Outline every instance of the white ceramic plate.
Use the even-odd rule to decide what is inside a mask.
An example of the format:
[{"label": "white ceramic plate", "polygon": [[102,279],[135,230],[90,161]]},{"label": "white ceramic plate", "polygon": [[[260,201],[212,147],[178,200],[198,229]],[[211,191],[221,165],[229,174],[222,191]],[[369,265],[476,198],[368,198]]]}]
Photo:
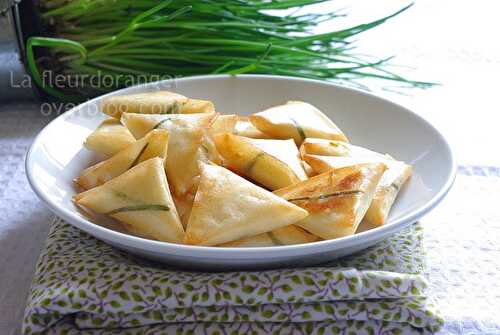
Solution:
[{"label": "white ceramic plate", "polygon": [[58,117],[43,129],[35,140],[27,155],[26,168],[29,181],[34,191],[49,207],[53,212],[71,224],[112,245],[129,252],[169,264],[192,268],[218,270],[225,269],[307,265],[323,262],[364,249],[416,221],[439,203],[453,184],[456,167],[450,148],[443,136],[430,124],[414,113],[398,105],[369,94],[323,82],[292,78],[271,76],[244,75],[235,77],[227,76],[202,76],[150,84],[121,90],[108,95],[118,95],[167,89],[189,96],[214,101],[218,111],[224,113],[251,114],[273,105],[281,104],[291,99],[311,102],[328,115],[346,134],[352,143],[390,154],[414,165],[414,175],[402,191],[390,214],[388,223],[382,227],[344,238],[301,245],[254,248],[222,248],[179,245],[139,238],[113,229],[113,224],[101,217],[90,218],[75,207],[70,199],[76,192],[72,180],[86,167],[97,158],[82,146],[85,139],[104,117],[97,110],[101,97],[83,104]]}]

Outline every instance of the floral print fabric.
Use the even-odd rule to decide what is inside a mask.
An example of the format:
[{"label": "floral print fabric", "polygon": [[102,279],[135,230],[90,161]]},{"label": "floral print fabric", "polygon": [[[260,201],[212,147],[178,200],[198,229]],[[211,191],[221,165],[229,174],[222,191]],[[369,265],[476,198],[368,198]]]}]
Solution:
[{"label": "floral print fabric", "polygon": [[419,273],[423,270],[422,228],[418,223],[371,248],[355,255],[316,267],[255,271],[205,273],[176,270],[129,255],[106,244],[69,225],[58,218],[52,224],[45,250],[39,259],[26,309],[23,327],[23,334],[76,334],[83,330],[90,334],[238,334],[242,333],[311,334],[393,334],[435,332],[442,323],[431,300],[425,296],[426,281]]}]

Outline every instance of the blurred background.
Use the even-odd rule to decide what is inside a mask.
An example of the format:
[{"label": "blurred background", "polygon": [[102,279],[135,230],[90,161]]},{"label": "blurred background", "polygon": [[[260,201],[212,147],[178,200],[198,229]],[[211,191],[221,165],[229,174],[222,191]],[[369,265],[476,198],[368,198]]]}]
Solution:
[{"label": "blurred background", "polygon": [[[498,90],[497,77],[500,73],[500,45],[497,34],[500,30],[500,22],[497,18],[500,8],[500,3],[496,1],[481,0],[477,1],[425,0],[417,0],[412,8],[400,16],[396,17],[359,38],[360,48],[375,55],[396,55],[394,63],[403,66],[398,68],[398,72],[422,80],[441,83],[427,90],[404,90],[405,95],[381,91],[377,93],[411,108],[431,121],[453,143],[460,165],[487,165],[498,166],[500,162],[500,155],[494,154],[499,141],[496,137],[498,130],[500,108],[497,100]],[[405,2],[395,1],[341,1],[359,21],[389,11]]]},{"label": "blurred background", "polygon": [[[473,1],[429,0],[417,0],[411,8],[373,29],[354,36],[355,53],[378,59],[394,56],[384,68],[409,79],[439,84],[427,89],[402,87],[402,83],[369,79],[357,80],[369,90],[406,106],[427,118],[449,137],[452,143],[458,147],[459,163],[466,165],[500,165],[500,155],[491,154],[495,148],[492,136],[497,128],[496,75],[500,73],[500,46],[497,35],[500,30],[500,24],[496,16],[500,8],[500,2],[484,0]],[[408,5],[408,1],[393,0],[375,1],[347,0],[336,0],[306,7],[299,13],[325,13],[337,10],[346,15],[320,25],[316,27],[317,32],[326,32],[372,21],[389,15]],[[4,58],[13,55],[0,55],[0,73],[5,71],[0,88],[0,110],[9,110],[5,97],[16,103],[27,101],[20,89],[9,90],[6,72],[14,65]],[[0,39],[2,50],[13,48]],[[2,31],[6,32],[8,21],[4,17]],[[1,0],[2,6],[6,7],[11,1]],[[62,112],[57,108],[53,108],[52,115]],[[482,129],[470,135],[473,127]],[[44,36],[45,32],[40,31],[38,35]]]}]

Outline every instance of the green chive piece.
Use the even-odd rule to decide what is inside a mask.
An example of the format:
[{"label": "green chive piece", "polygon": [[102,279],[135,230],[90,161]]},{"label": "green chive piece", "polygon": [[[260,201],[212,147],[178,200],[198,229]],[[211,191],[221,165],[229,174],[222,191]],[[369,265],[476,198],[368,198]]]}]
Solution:
[{"label": "green chive piece", "polygon": [[260,158],[266,155],[264,152],[261,152],[255,156],[247,165],[245,170],[246,170],[247,173],[250,173],[253,168],[257,162]]},{"label": "green chive piece", "polygon": [[400,191],[400,187],[399,185],[395,183],[391,183],[390,186],[391,187],[395,189],[397,193],[398,192]]},{"label": "green chive piece", "polygon": [[138,155],[134,160],[130,166],[129,169],[135,166],[140,160],[140,158],[147,148],[149,144],[150,143],[146,143],[140,151]]},{"label": "green chive piece", "polygon": [[174,101],[167,109],[165,113],[160,113],[163,114],[178,114],[180,110],[180,106],[178,102],[176,101]]},{"label": "green chive piece", "polygon": [[[391,58],[378,58],[361,55],[356,51],[357,35],[373,29],[410,8],[411,4],[382,18],[343,29],[335,30],[337,20],[345,14],[333,9],[321,14],[308,13],[308,8],[330,0],[206,0],[202,1],[182,0],[138,0],[134,1],[100,0],[39,0],[39,6],[42,28],[39,36],[33,36],[26,42],[27,65],[36,84],[47,93],[62,100],[79,101],[127,86],[166,79],[214,73],[229,74],[251,73],[290,76],[344,83],[367,89],[361,81],[366,78],[374,78],[386,83],[381,88],[398,90],[388,85],[401,83],[406,87],[428,88],[435,84],[407,79],[389,70]],[[44,81],[44,71],[52,71],[55,75],[74,76],[83,80],[81,84],[54,87]],[[327,31],[319,34],[317,27],[325,27]],[[44,53],[36,54],[34,49],[44,49]],[[113,84],[108,84],[111,77]]]},{"label": "green chive piece", "polygon": [[153,129],[157,129],[161,127],[164,123],[170,122],[173,121],[169,118],[165,118],[167,119],[162,120],[155,125],[152,129],[153,131]]},{"label": "green chive piece", "polygon": [[291,202],[298,201],[304,201],[321,200],[326,199],[332,197],[337,197],[353,195],[358,194],[363,194],[364,192],[360,190],[351,190],[347,191],[340,191],[326,194],[322,194],[317,196],[307,197],[302,197],[290,199],[287,200]]},{"label": "green chive piece", "polygon": [[273,243],[274,244],[280,246],[284,244],[276,237],[276,235],[271,231],[267,233],[268,237],[270,238]]},{"label": "green chive piece", "polygon": [[300,125],[295,119],[290,117],[290,119],[294,124],[294,125],[296,128],[298,133],[302,140],[303,142],[306,138],[306,135],[304,130]]},{"label": "green chive piece", "polygon": [[208,155],[209,154],[209,150],[205,144],[203,142],[200,146],[205,153],[206,154]]},{"label": "green chive piece", "polygon": [[119,191],[114,190],[112,191],[116,194],[114,195],[124,200],[130,200],[127,194],[124,193]]},{"label": "green chive piece", "polygon": [[164,205],[150,204],[146,204],[142,205],[135,205],[127,206],[115,209],[110,211],[104,214],[111,215],[124,212],[137,211],[169,211],[170,209],[169,207]]}]

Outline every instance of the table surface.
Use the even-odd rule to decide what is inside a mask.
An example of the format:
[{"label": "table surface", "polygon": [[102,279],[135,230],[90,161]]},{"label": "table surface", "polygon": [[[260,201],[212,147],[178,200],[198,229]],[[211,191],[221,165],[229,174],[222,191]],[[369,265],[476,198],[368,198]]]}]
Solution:
[{"label": "table surface", "polygon": [[[432,0],[420,0],[408,12],[359,38],[362,51],[383,56],[398,55],[394,63],[410,65],[414,68],[399,67],[395,69],[417,79],[439,82],[443,84],[428,90],[404,90],[397,93],[377,90],[377,93],[412,109],[433,123],[448,139],[454,148],[461,168],[456,184],[450,194],[440,206],[424,218],[427,270],[431,285],[431,294],[437,298],[446,323],[441,333],[500,334],[500,215],[496,209],[500,192],[500,157],[498,150],[497,126],[500,120],[494,74],[500,74],[500,45],[496,34],[500,29],[500,22],[497,18],[500,6],[497,2],[485,0],[470,1]],[[35,135],[56,113],[43,116],[38,105],[2,105],[0,112],[0,269],[0,334],[18,334],[26,298],[37,258],[45,239],[51,214],[30,190],[24,175],[24,155]],[[376,1],[346,0],[336,2],[338,7],[345,7],[347,12],[356,14],[349,20],[362,22],[388,13],[402,6],[402,1]]]}]

